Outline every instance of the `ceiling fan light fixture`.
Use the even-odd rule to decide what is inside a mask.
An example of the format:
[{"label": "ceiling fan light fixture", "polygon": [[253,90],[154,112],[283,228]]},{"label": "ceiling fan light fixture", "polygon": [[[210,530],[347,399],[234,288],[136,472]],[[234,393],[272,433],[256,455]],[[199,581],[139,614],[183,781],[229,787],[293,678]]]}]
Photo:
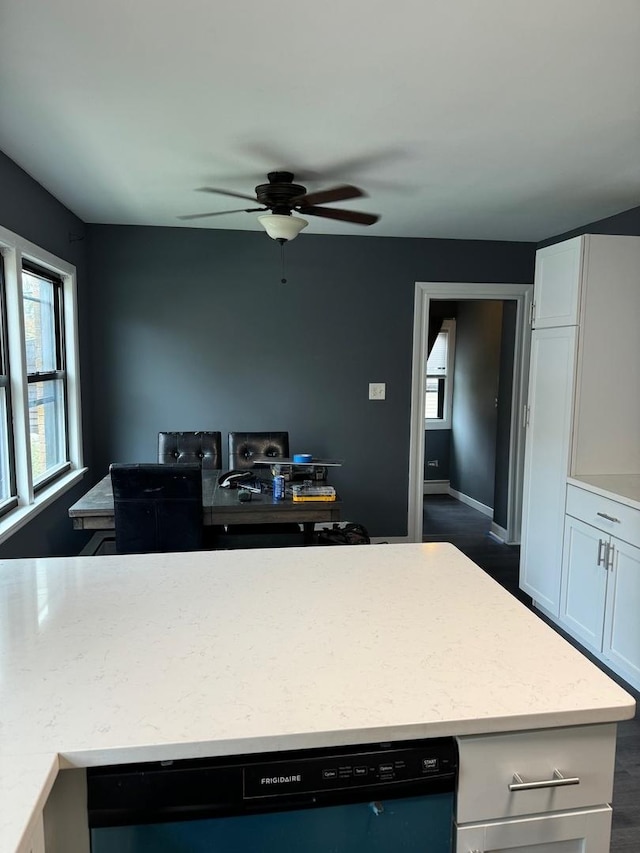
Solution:
[{"label": "ceiling fan light fixture", "polygon": [[292,215],[270,214],[266,214],[258,217],[258,220],[272,239],[289,241],[294,239],[308,224],[307,220]]}]

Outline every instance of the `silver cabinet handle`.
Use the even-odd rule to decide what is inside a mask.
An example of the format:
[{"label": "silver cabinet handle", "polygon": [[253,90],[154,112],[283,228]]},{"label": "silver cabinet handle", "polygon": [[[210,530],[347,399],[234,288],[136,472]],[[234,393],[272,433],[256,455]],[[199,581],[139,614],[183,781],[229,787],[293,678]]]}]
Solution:
[{"label": "silver cabinet handle", "polygon": [[607,548],[607,555],[606,566],[607,570],[613,570],[613,566],[615,553],[615,546],[609,544]]},{"label": "silver cabinet handle", "polygon": [[616,523],[621,523],[620,519],[617,518],[609,515],[606,513],[601,512],[597,512],[597,515],[609,521]]},{"label": "silver cabinet handle", "polygon": [[597,566],[603,565],[606,569],[605,553],[606,555],[606,543],[603,539],[599,539],[598,552]]},{"label": "silver cabinet handle", "polygon": [[553,770],[553,778],[548,780],[525,782],[518,773],[513,773],[513,782],[508,785],[508,789],[513,792],[518,791],[558,787],[572,785],[576,785],[580,783],[579,777],[565,777],[556,769]]}]

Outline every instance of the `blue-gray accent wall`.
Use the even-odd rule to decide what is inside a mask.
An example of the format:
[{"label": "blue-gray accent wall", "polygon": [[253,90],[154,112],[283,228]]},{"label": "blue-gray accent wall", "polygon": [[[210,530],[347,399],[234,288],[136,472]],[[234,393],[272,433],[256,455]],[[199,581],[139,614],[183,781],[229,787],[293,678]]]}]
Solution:
[{"label": "blue-gray accent wall", "polygon": [[[158,429],[220,429],[225,437],[230,430],[289,430],[292,451],[344,459],[344,467],[331,476],[344,500],[344,517],[364,523],[374,536],[404,536],[407,532],[407,511],[414,290],[416,281],[532,281],[534,248],[531,244],[304,235],[285,248],[288,284],[280,284],[279,247],[262,233],[194,229],[91,226],[89,230],[92,312],[95,459],[100,473],[113,461],[140,461],[154,459]],[[368,382],[386,382],[386,401],[368,401]]]},{"label": "blue-gray accent wall", "polygon": [[[335,479],[345,499],[345,514],[368,525],[374,536],[406,535],[413,296],[415,281],[532,282],[535,245],[523,243],[317,236],[307,232],[286,248],[288,285],[280,285],[278,247],[262,233],[191,229],[86,225],[0,152],[0,224],[76,265],[78,272],[81,377],[85,460],[90,467],[85,479],[0,547],[0,557],[59,555],[79,552],[88,535],[71,530],[67,508],[104,473],[109,460],[153,458],[159,428],[290,429],[293,449],[340,456],[346,463]],[[640,234],[639,208],[580,230]],[[387,382],[387,400],[383,403],[367,401],[368,381]]]}]

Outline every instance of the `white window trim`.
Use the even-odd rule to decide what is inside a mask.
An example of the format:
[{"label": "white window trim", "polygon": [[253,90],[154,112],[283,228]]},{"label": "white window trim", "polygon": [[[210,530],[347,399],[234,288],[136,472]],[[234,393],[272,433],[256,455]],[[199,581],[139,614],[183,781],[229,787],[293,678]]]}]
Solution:
[{"label": "white window trim", "polygon": [[455,333],[456,325],[454,319],[444,319],[442,325],[441,330],[448,330],[447,368],[447,372],[445,384],[445,395],[443,409],[444,416],[442,419],[434,418],[425,418],[425,430],[442,430],[451,429],[452,425],[452,409],[455,351]]},{"label": "white window trim", "polygon": [[[10,376],[18,505],[0,519],[0,544],[7,539],[81,479],[86,470],[83,463],[80,380],[78,335],[76,270],[74,266],[8,230],[0,226],[0,248],[4,261],[8,338],[7,345]],[[67,474],[36,493],[33,488],[30,454],[26,353],[23,333],[22,264],[25,259],[58,275],[63,281],[65,350],[66,363],[68,438],[70,469]]]}]

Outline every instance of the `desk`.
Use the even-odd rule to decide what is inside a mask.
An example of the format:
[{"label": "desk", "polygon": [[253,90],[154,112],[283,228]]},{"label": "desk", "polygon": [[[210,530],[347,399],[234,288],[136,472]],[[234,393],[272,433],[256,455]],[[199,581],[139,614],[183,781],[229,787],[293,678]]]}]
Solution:
[{"label": "desk", "polygon": [[[302,524],[306,542],[310,541],[315,523],[332,523],[340,520],[342,504],[340,500],[296,503],[289,498],[274,502],[270,495],[253,493],[251,501],[243,503],[238,500],[238,489],[223,489],[218,487],[218,481],[221,471],[204,469],[202,473],[203,481],[203,522],[205,526],[219,525],[281,523],[291,522]],[[74,529],[97,531],[111,530],[115,529],[112,485],[110,475],[103,478],[68,510]]]}]

